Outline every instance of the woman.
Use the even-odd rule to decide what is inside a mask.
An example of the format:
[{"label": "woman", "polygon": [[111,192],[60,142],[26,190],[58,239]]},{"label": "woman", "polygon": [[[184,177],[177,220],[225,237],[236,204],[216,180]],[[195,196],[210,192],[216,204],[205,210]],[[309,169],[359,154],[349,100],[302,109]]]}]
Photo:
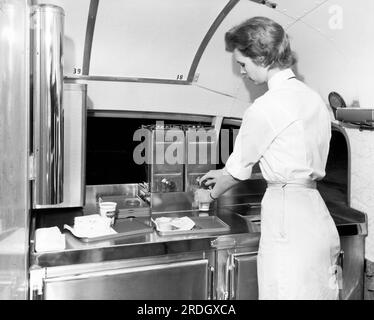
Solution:
[{"label": "woman", "polygon": [[316,181],[324,178],[331,134],[331,125],[328,109],[319,95],[296,78],[290,67],[297,61],[290,48],[288,36],[280,25],[266,17],[254,17],[227,32],[225,38],[227,48],[233,55],[240,67],[241,74],[258,84],[268,82],[268,91],[254,102],[246,111],[235,144],[234,149],[223,169],[209,172],[199,180],[215,187],[210,190],[199,190],[197,195],[198,201],[205,202],[212,201],[238,182],[250,178],[253,165],[259,161],[262,173],[268,184],[267,189],[262,200],[261,217],[261,235],[258,256],[259,299],[338,299],[338,288],[336,280],[336,263],[340,249],[339,237],[334,223],[324,202],[316,188]]}]

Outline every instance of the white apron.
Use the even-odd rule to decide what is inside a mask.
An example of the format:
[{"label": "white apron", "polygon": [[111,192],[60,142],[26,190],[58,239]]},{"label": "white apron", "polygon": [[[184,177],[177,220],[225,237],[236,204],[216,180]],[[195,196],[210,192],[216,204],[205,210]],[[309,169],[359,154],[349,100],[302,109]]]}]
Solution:
[{"label": "white apron", "polygon": [[258,259],[258,273],[259,299],[337,299],[339,294],[336,275],[336,264],[340,249],[339,237],[336,227],[324,202],[319,193],[315,188],[315,182],[309,182],[296,182],[285,184],[269,184],[266,192],[262,201],[261,220],[261,235]]}]

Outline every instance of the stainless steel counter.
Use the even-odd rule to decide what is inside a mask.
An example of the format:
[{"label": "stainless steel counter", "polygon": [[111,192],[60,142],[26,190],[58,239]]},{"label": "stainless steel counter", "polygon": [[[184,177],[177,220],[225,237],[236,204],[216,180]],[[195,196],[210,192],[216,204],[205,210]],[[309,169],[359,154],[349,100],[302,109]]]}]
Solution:
[{"label": "stainless steel counter", "polygon": [[[161,236],[155,231],[142,235],[125,236],[118,239],[84,243],[62,228],[64,224],[73,224],[74,217],[94,213],[86,208],[45,210],[38,210],[33,212],[31,235],[30,266],[48,267],[84,263],[90,263],[124,259],[131,259],[143,257],[158,256],[169,254],[180,254],[186,252],[213,250],[222,243],[230,243],[239,246],[244,243],[248,246],[254,247],[258,245],[260,234],[253,224],[251,218],[259,216],[261,207],[249,205],[260,201],[258,197],[239,196],[235,199],[231,198],[223,199],[207,214],[217,217],[230,226],[230,231],[218,234],[205,234]],[[340,236],[361,235],[367,234],[366,218],[365,214],[353,209],[331,202],[326,202],[337,226]],[[66,236],[66,250],[60,251],[37,253],[34,249],[34,232],[36,228],[58,226]],[[197,211],[184,211],[166,214],[170,216],[183,216],[198,217],[203,213]],[[151,225],[150,219],[139,217],[146,224]]]}]

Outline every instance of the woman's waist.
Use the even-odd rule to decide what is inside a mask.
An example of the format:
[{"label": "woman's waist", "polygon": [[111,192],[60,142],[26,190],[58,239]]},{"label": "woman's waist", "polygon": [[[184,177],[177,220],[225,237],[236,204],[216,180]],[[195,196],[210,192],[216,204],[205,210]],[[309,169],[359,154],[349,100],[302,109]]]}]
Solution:
[{"label": "woman's waist", "polygon": [[301,188],[312,189],[316,189],[317,185],[316,181],[311,179],[291,179],[293,180],[281,181],[267,181],[267,188],[270,189],[275,189],[282,188],[280,189],[289,188]]}]

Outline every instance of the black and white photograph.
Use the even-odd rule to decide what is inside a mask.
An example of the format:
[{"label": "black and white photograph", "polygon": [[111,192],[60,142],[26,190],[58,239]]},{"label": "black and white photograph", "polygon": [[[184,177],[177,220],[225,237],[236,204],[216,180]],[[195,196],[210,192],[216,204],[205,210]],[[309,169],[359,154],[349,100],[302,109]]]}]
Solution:
[{"label": "black and white photograph", "polygon": [[138,319],[206,316],[236,317],[248,310],[246,304],[270,301],[374,300],[374,72],[374,1],[367,0],[0,0],[0,300],[25,301],[52,300],[75,301],[89,300],[124,301],[128,315]]}]

